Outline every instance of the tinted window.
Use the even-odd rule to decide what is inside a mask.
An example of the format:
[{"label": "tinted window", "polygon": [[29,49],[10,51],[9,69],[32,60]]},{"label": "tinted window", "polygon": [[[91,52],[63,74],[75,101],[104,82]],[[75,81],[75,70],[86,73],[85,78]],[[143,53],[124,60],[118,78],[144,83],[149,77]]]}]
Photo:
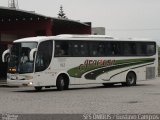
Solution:
[{"label": "tinted window", "polygon": [[115,41],[117,42],[113,41],[56,41],[55,50],[55,56],[60,57],[66,56],[71,57],[97,57],[114,56],[145,56],[154,55],[156,52],[156,44],[153,42],[139,42],[121,41],[123,42]]},{"label": "tinted window", "polygon": [[90,56],[92,57],[101,56],[105,56],[105,46],[104,42],[89,42],[90,52]]},{"label": "tinted window", "polygon": [[72,55],[75,56],[80,57],[84,57],[89,56],[88,43],[84,41],[73,41],[71,42],[72,48]]},{"label": "tinted window", "polygon": [[144,43],[138,43],[136,44],[137,50],[137,55],[143,56],[147,55],[146,50],[146,44]]},{"label": "tinted window", "polygon": [[53,42],[51,41],[47,41],[40,43],[40,45],[39,45],[36,59],[35,66],[35,71],[37,72],[42,71],[48,68],[49,65],[51,61],[52,57],[53,46]]},{"label": "tinted window", "polygon": [[149,43],[146,45],[147,55],[154,55],[156,52],[156,45],[153,43]]},{"label": "tinted window", "polygon": [[112,51],[110,51],[112,56],[118,56],[122,55],[121,44],[121,42],[111,42],[107,43],[110,44],[110,50]]},{"label": "tinted window", "polygon": [[58,57],[67,56],[71,56],[71,47],[69,43],[69,41],[56,41],[55,44],[55,56]]},{"label": "tinted window", "polygon": [[137,52],[137,51],[136,48],[137,50],[136,43],[132,42],[125,42],[123,45],[123,55],[126,56],[135,56]]},{"label": "tinted window", "polygon": [[67,57],[65,56],[72,57],[70,56],[75,57],[84,57],[88,56],[89,50],[88,51],[88,46],[87,42],[83,41],[56,41],[55,44],[55,56],[58,57]]}]

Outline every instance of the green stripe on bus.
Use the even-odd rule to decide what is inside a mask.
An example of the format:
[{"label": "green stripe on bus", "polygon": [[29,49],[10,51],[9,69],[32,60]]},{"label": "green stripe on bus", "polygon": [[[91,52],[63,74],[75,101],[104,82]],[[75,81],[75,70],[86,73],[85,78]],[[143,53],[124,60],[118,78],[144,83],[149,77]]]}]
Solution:
[{"label": "green stripe on bus", "polygon": [[[156,59],[154,58],[144,58],[142,59],[132,59],[120,60],[116,60],[114,64],[111,66],[97,65],[93,64],[89,65],[85,68],[83,69],[79,69],[79,66],[72,68],[66,72],[68,72],[68,73],[71,77],[80,78],[82,77],[82,75],[88,72],[91,73],[100,69],[106,68],[110,68],[113,67],[115,68],[111,70],[113,70],[125,67],[133,66],[135,65],[147,63],[152,62]],[[99,74],[95,76],[97,77],[98,76],[101,74],[103,74],[105,71],[102,73],[98,73],[100,74],[96,73]],[[92,79],[93,81],[93,78],[87,77],[85,78],[88,79]],[[126,64],[126,65],[122,67],[122,66],[120,68],[120,65],[123,65],[125,64]],[[107,71],[108,73],[108,70]],[[95,77],[94,78],[95,80]]]}]

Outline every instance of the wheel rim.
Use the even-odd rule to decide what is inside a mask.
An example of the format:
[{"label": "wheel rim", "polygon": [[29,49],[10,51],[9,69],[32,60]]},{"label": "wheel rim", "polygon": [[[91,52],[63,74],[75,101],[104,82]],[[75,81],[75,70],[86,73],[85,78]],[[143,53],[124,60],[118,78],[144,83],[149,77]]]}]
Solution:
[{"label": "wheel rim", "polygon": [[133,75],[129,75],[131,76],[128,76],[128,80],[129,84],[133,84],[135,81],[135,77]]},{"label": "wheel rim", "polygon": [[62,87],[64,87],[65,83],[64,84],[64,79],[62,78],[60,82]]},{"label": "wheel rim", "polygon": [[134,85],[136,82],[136,77],[134,73],[128,73],[126,82],[127,82],[128,85]]}]

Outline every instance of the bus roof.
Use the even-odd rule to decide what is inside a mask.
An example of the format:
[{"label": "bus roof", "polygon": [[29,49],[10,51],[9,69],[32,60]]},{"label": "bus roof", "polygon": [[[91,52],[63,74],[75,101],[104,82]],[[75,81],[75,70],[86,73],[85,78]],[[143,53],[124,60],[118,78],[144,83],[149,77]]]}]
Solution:
[{"label": "bus roof", "polygon": [[86,41],[84,40],[89,41],[87,40],[92,41],[98,41],[96,40],[103,41],[153,41],[155,40],[138,38],[134,38],[120,39],[111,37],[104,35],[77,35],[65,34],[61,34],[63,35],[51,36],[44,36],[30,37],[19,39],[14,41],[14,43],[17,42],[39,42],[52,39],[55,40],[82,40]]}]

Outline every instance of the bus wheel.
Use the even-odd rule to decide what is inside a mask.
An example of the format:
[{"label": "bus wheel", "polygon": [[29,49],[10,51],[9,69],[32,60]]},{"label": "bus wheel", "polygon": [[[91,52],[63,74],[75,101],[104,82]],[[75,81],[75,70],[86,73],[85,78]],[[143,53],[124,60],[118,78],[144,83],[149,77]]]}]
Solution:
[{"label": "bus wheel", "polygon": [[67,76],[65,75],[60,75],[57,79],[57,84],[56,82],[57,90],[59,90],[60,91],[68,89],[69,84],[69,80]]},{"label": "bus wheel", "polygon": [[41,91],[42,89],[42,87],[35,87],[36,92],[37,91]]},{"label": "bus wheel", "polygon": [[128,86],[131,86],[136,85],[136,74],[133,72],[129,72],[126,77],[126,83],[124,83]]}]

